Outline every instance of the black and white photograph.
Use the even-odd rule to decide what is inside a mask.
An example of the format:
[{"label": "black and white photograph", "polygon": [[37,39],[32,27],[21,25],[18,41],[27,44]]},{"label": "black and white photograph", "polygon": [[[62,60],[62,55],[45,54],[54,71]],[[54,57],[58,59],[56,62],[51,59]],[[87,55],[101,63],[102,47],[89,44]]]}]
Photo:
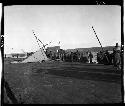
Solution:
[{"label": "black and white photograph", "polygon": [[4,104],[115,104],[123,102],[123,76],[122,63],[123,55],[121,39],[122,28],[121,24],[122,24],[121,16],[122,18],[121,9],[122,9],[120,5],[12,5],[8,6],[4,6],[4,66],[4,96],[3,100]]}]

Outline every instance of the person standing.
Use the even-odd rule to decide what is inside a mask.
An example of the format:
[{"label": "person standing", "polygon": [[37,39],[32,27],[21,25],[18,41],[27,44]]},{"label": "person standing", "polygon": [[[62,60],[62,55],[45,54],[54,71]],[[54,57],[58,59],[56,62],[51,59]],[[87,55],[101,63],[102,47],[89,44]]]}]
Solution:
[{"label": "person standing", "polygon": [[110,63],[110,55],[108,51],[109,50],[106,50],[104,56],[104,63],[105,65],[109,65]]},{"label": "person standing", "polygon": [[114,51],[115,49],[114,58],[114,65],[117,69],[117,70],[121,68],[120,66],[121,62],[121,49],[119,45],[118,44],[117,42],[115,47]]},{"label": "person standing", "polygon": [[52,58],[52,51],[50,51],[49,56],[51,60]]},{"label": "person standing", "polygon": [[84,53],[86,54],[83,55],[83,61],[86,63],[90,62],[89,61],[89,52],[88,51]]},{"label": "person standing", "polygon": [[115,48],[113,48],[113,53],[111,54],[112,58],[112,65],[116,66],[115,65]]},{"label": "person standing", "polygon": [[73,62],[73,56],[74,56],[72,51],[70,55],[71,57],[71,62]]},{"label": "person standing", "polygon": [[91,52],[89,53],[90,63],[92,63],[93,54]]},{"label": "person standing", "polygon": [[102,64],[103,62],[102,52],[101,51],[97,53],[97,60],[98,64]]},{"label": "person standing", "polygon": [[78,50],[76,52],[76,61],[79,62],[80,60],[80,54]]}]

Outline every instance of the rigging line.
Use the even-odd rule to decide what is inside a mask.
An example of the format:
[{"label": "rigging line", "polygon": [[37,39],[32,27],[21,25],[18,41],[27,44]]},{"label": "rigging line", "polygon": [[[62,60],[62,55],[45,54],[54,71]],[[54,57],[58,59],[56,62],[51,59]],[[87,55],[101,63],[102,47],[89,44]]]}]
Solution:
[{"label": "rigging line", "polygon": [[38,39],[34,32],[33,30],[32,30],[35,37],[40,48],[41,49],[40,45],[38,41],[40,41],[41,42],[43,46],[42,49],[45,50],[45,48],[46,44],[45,46],[39,38]]},{"label": "rigging line", "polygon": [[[42,47],[41,49],[41,47],[38,41],[38,40],[44,45],[37,37],[34,32],[33,30],[32,30],[35,37],[39,46],[40,50],[43,50],[44,51],[45,48]],[[42,54],[45,56],[45,54],[43,53]]]},{"label": "rigging line", "polygon": [[[37,42],[40,49],[41,50],[42,49],[39,44],[38,39],[35,35],[34,31],[32,30]],[[33,57],[36,59],[38,58]],[[39,60],[39,62],[40,62],[40,61]]]},{"label": "rigging line", "polygon": [[[104,51],[100,41],[92,25],[92,28],[95,34],[97,39],[98,39],[99,44],[101,45],[102,51]],[[105,55],[108,62],[109,62],[109,60],[107,56],[108,55]]]},{"label": "rigging line", "polygon": [[103,52],[103,48],[101,43],[93,27],[92,25],[92,28],[94,32],[94,34],[95,34],[98,41],[102,49]]}]

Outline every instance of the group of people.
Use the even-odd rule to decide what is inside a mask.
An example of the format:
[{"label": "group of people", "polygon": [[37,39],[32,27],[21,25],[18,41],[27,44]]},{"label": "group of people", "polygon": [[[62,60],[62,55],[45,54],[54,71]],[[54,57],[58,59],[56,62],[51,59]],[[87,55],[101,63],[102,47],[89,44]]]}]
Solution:
[{"label": "group of people", "polygon": [[113,52],[111,53],[108,52],[108,50],[104,51],[99,51],[101,52],[97,53],[97,61],[99,64],[112,65],[118,69],[122,68],[121,67],[121,61],[122,55],[120,45],[119,47],[117,42],[116,45],[113,49]]},{"label": "group of people", "polygon": [[52,51],[49,51],[49,53],[46,53],[47,57],[53,60],[59,59],[63,61],[70,62],[81,62],[88,63],[86,62],[92,63],[93,54],[90,52],[86,52],[86,55],[83,55],[83,53],[78,51],[77,49],[76,52],[67,52],[67,54],[64,50],[60,49],[60,51],[59,49],[57,53],[53,53]]},{"label": "group of people", "polygon": [[[75,51],[77,52],[73,52],[67,53],[62,49],[59,49],[57,53],[53,53],[51,50],[47,55],[47,57],[48,57],[53,60],[59,59],[63,61],[72,62],[80,62],[89,63],[93,63],[93,59],[94,57],[92,53],[93,52],[85,52],[87,53],[83,55],[83,53],[77,50]],[[113,53],[109,53],[109,52],[108,50],[104,51],[99,51],[101,52],[97,53],[97,63],[100,64],[110,65],[114,65],[114,67],[116,67],[120,68],[121,60],[121,50],[120,45],[119,47],[117,42],[115,48],[113,48]]]}]

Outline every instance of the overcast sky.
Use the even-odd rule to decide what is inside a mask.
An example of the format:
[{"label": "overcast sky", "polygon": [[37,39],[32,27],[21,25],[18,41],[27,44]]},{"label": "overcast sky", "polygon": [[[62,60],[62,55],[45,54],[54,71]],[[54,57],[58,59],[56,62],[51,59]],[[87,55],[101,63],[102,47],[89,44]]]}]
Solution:
[{"label": "overcast sky", "polygon": [[100,46],[94,33],[91,27],[92,26],[94,26],[96,32],[102,44],[102,46],[110,46],[115,45],[116,42],[120,43],[121,41],[121,6],[107,5],[56,5],[24,5],[20,6],[18,5],[16,6],[8,6],[4,7],[4,35],[5,33],[4,42],[4,47],[5,53],[16,52],[22,52],[21,49],[22,49],[26,52],[35,51],[39,49],[39,47],[34,36],[33,35],[32,30],[34,30],[38,38],[45,44],[51,42],[49,41],[53,42],[48,46],[57,46],[59,41],[60,41],[60,45],[62,49],[84,48],[91,47],[98,47]]}]

